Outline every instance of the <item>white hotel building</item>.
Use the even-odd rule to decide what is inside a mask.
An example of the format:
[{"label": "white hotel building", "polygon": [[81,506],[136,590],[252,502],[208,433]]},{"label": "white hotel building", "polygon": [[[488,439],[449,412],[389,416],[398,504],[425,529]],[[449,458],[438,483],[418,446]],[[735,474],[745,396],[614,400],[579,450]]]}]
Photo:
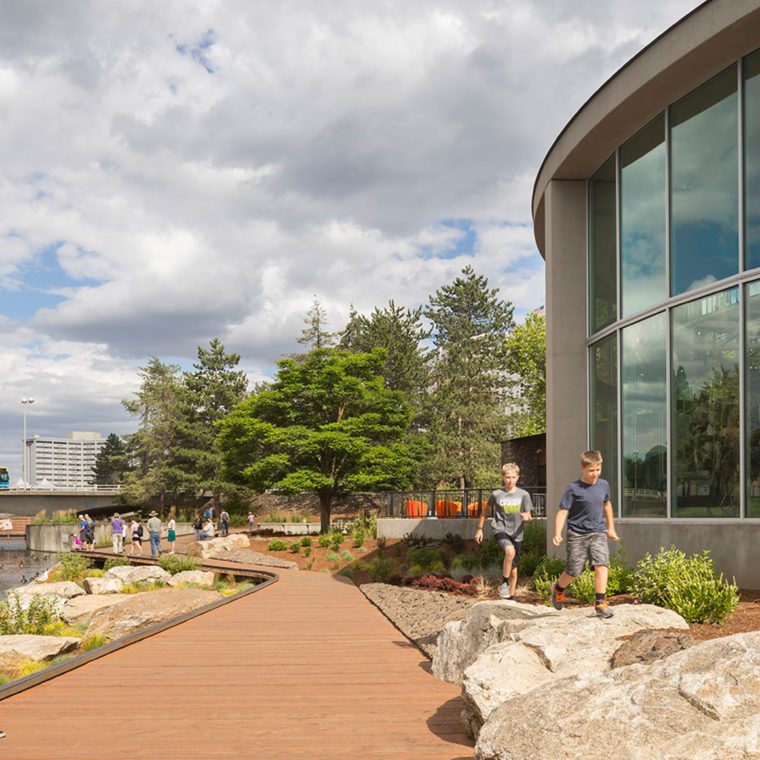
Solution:
[{"label": "white hotel building", "polygon": [[51,487],[73,489],[89,485],[93,477],[93,471],[98,453],[106,441],[99,433],[89,432],[69,432],[65,438],[53,438],[36,435],[26,440],[28,459],[30,466],[30,482],[32,486],[47,485]]}]

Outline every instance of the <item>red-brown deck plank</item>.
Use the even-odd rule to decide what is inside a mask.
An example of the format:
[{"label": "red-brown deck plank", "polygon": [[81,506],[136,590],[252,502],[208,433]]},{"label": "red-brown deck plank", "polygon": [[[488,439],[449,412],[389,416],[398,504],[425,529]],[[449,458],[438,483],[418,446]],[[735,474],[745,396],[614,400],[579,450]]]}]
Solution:
[{"label": "red-brown deck plank", "polygon": [[0,725],[8,734],[0,743],[0,756],[20,760],[69,760],[172,757],[179,760],[229,758],[336,760],[365,758],[458,760],[472,757],[472,742],[465,737],[459,718],[461,704],[457,688],[430,676],[425,658],[371,605],[354,585],[325,574],[279,570],[280,580],[272,586],[79,668],[0,703]]}]

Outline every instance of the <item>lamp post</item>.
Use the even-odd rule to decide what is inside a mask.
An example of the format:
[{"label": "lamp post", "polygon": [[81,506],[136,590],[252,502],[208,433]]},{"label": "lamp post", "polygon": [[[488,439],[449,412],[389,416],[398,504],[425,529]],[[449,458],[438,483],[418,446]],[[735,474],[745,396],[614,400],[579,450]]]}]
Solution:
[{"label": "lamp post", "polygon": [[23,429],[22,452],[22,468],[24,485],[26,488],[29,484],[28,482],[27,461],[27,445],[26,441],[27,437],[27,426],[26,422],[27,406],[33,404],[35,400],[33,397],[25,397],[21,399],[23,411]]}]

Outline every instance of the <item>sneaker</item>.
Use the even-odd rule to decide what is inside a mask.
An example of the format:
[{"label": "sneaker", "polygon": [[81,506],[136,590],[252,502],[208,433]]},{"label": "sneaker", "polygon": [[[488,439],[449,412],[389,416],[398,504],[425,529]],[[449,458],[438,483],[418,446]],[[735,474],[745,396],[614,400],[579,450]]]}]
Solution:
[{"label": "sneaker", "polygon": [[4,738],[6,736],[5,732],[1,729],[0,730],[0,738]]},{"label": "sneaker", "polygon": [[512,596],[509,590],[509,585],[507,582],[503,582],[499,587],[498,591],[500,598],[505,599],[510,599]]},{"label": "sneaker", "polygon": [[561,592],[557,590],[555,582],[552,586],[552,595],[551,599],[553,607],[558,610],[562,610],[565,604],[565,600],[564,591]]},{"label": "sneaker", "polygon": [[614,616],[614,612],[610,608],[607,601],[595,604],[595,610],[597,617],[608,619]]}]

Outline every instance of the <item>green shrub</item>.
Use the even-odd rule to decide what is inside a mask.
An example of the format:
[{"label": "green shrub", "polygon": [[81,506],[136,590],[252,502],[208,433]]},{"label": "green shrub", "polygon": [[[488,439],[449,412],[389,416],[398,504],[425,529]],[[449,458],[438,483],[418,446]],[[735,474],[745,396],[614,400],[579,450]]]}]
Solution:
[{"label": "green shrub", "polygon": [[340,556],[341,560],[345,561],[352,562],[354,561],[354,557],[349,550],[343,550],[340,554]]},{"label": "green shrub", "polygon": [[60,580],[77,582],[82,579],[87,571],[92,565],[92,560],[79,554],[67,552],[63,552],[58,555],[59,565],[57,569],[57,576]]},{"label": "green shrub", "polygon": [[465,540],[463,536],[450,532],[445,535],[443,540],[445,544],[451,548],[454,553],[460,553],[463,551],[465,544]]},{"label": "green shrub", "polygon": [[336,550],[340,547],[343,542],[345,538],[343,534],[339,532],[333,532],[330,536],[330,545]]},{"label": "green shrub", "polygon": [[443,561],[442,552],[438,548],[430,546],[416,546],[408,549],[407,554],[407,561],[410,565],[419,567],[422,572],[436,572],[434,566],[443,565]]},{"label": "green shrub", "polygon": [[303,555],[306,557],[308,557],[310,556],[312,551],[311,547],[305,547],[303,551]]},{"label": "green shrub", "polygon": [[44,626],[42,635],[48,636],[71,637],[80,638],[80,631],[68,625],[62,620],[56,620]]},{"label": "green shrub", "polygon": [[4,685],[12,680],[6,673],[0,673],[0,686]]},{"label": "green shrub", "polygon": [[19,679],[32,675],[43,670],[49,666],[49,662],[43,661],[27,660],[18,667],[16,673],[16,677]]},{"label": "green shrub", "polygon": [[300,545],[305,548],[313,546],[312,545],[312,541],[311,537],[307,536],[304,536],[304,537],[300,539]]},{"label": "green shrub", "polygon": [[287,516],[283,514],[277,513],[270,513],[260,522],[267,523],[282,523],[287,522]]},{"label": "green shrub", "polygon": [[288,548],[288,544],[284,541],[280,539],[275,539],[270,541],[268,545],[268,551],[286,551]]},{"label": "green shrub", "polygon": [[108,639],[104,636],[99,634],[93,634],[84,638],[80,642],[80,649],[84,652],[90,651],[108,643]]},{"label": "green shrub", "polygon": [[335,562],[339,560],[340,556],[336,551],[330,551],[326,556],[326,561],[329,562]]},{"label": "green shrub", "polygon": [[391,559],[381,557],[375,557],[369,565],[369,571],[374,582],[387,583],[394,573],[394,565]]},{"label": "green shrub", "polygon": [[351,579],[353,578],[353,571],[352,567],[345,567],[340,571],[340,575],[348,578]]},{"label": "green shrub", "polygon": [[453,570],[459,570],[464,571],[465,574],[474,572],[480,568],[480,560],[477,555],[467,554],[461,554],[456,556],[451,560],[450,567]]},{"label": "green shrub", "polygon": [[724,580],[723,576],[716,573],[708,550],[689,556],[672,545],[668,550],[662,549],[654,556],[648,554],[639,562],[633,575],[633,588],[640,601],[672,609],[690,623],[703,622],[722,624],[739,603],[739,591],[737,586]]},{"label": "green shrub", "polygon": [[300,541],[299,541],[292,543],[289,548],[289,551],[294,554],[296,554],[300,553],[301,546]]},{"label": "green shrub", "polygon": [[0,635],[28,634],[35,635],[42,635],[45,627],[59,620],[53,600],[42,596],[34,596],[29,601],[28,607],[24,609],[19,594],[14,592],[10,594],[7,600],[0,602]]},{"label": "green shrub", "polygon": [[524,554],[531,553],[536,553],[541,557],[546,556],[546,524],[544,520],[532,520],[525,523],[522,545],[522,550]]},{"label": "green shrub", "polygon": [[197,570],[199,566],[197,560],[190,556],[180,555],[163,554],[159,559],[158,565],[167,572],[173,575],[180,572]]},{"label": "green shrub", "polygon": [[318,543],[319,547],[326,548],[330,546],[331,542],[331,534],[327,533],[328,534],[320,534],[318,538]]},{"label": "green shrub", "polygon": [[357,548],[362,547],[366,538],[366,534],[363,528],[357,528],[354,532],[352,542],[354,547]]},{"label": "green shrub", "polygon": [[483,541],[480,546],[478,554],[480,566],[485,567],[503,562],[504,558],[504,551],[495,539],[491,538]]},{"label": "green shrub", "polygon": [[103,567],[103,571],[107,571],[114,567],[121,566],[126,566],[130,565],[130,560],[126,557],[113,557],[106,560]]},{"label": "green shrub", "polygon": [[523,576],[532,576],[543,559],[545,554],[542,555],[535,551],[523,551],[520,558],[519,567],[519,573]]},{"label": "green shrub", "polygon": [[105,574],[105,569],[93,568],[87,570],[84,577],[89,578],[94,578],[103,577]]}]

